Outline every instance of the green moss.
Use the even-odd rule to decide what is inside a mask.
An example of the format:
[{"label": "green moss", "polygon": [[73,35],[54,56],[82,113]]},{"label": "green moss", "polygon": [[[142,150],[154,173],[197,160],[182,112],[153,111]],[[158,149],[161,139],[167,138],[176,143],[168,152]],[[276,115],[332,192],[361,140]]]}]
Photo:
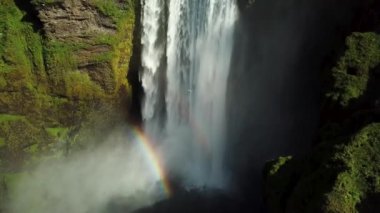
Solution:
[{"label": "green moss", "polygon": [[115,90],[115,94],[121,87],[128,88],[130,93],[130,87],[126,78],[129,66],[130,59],[132,55],[133,45],[133,34],[135,25],[136,13],[135,15],[136,1],[134,0],[128,0],[122,4],[115,0],[107,1],[107,2],[100,0],[92,0],[91,3],[96,7],[105,15],[112,18],[112,20],[116,23],[117,29],[116,35],[99,35],[95,40],[95,42],[103,44],[111,45],[113,49],[112,55],[105,55],[108,56],[112,56],[112,58],[108,57],[104,57],[103,59],[110,60],[111,66],[114,73],[113,76],[116,83]]},{"label": "green moss", "polygon": [[24,150],[30,154],[36,154],[40,151],[39,146],[39,144],[34,144],[30,146],[26,149],[28,150]]},{"label": "green moss", "polygon": [[[0,4],[0,32],[1,36],[0,43],[0,72],[6,73],[15,72],[18,74],[18,78],[10,78],[6,80],[12,81],[17,80],[27,82],[33,81],[32,71],[38,72],[42,70],[43,72],[42,47],[42,41],[40,36],[38,33],[34,33],[31,24],[22,21],[24,14],[14,5],[13,1],[5,1]],[[15,75],[8,75],[8,77],[15,77]]]},{"label": "green moss", "polygon": [[380,63],[380,35],[373,33],[353,33],[346,41],[347,49],[343,56],[340,59],[336,67],[332,68],[332,77],[334,82],[331,90],[327,93],[327,97],[338,103],[342,106],[348,106],[352,100],[354,100],[362,96],[366,89],[370,74],[371,69],[372,69]]},{"label": "green moss", "polygon": [[[0,91],[5,89],[7,85],[7,82],[3,76],[0,76]],[[1,70],[1,66],[0,68]]]},{"label": "green moss", "polygon": [[24,120],[25,118],[24,116],[18,115],[4,114],[0,114],[0,123],[12,121]]},{"label": "green moss", "polygon": [[97,44],[102,44],[106,45],[113,46],[118,43],[118,39],[113,35],[107,34],[100,34],[94,38],[94,43]]},{"label": "green moss", "polygon": [[56,138],[64,138],[67,134],[69,130],[68,128],[58,127],[54,127],[56,128],[46,128],[46,130],[49,134],[50,135]]},{"label": "green moss", "polygon": [[98,0],[91,0],[90,2],[102,13],[107,16],[110,17],[116,22],[123,16],[123,9],[121,8],[119,3],[116,2],[118,1],[112,0],[108,1]]},{"label": "green moss", "polygon": [[135,13],[131,10],[126,14],[128,14],[121,23],[118,35],[117,35],[120,42],[114,46],[115,52],[114,57],[112,61],[112,67],[115,73],[116,83],[117,81],[116,88],[120,89],[123,87],[128,89],[127,94],[131,94],[131,88],[126,78],[132,53],[133,47],[133,32],[135,21]]},{"label": "green moss", "polygon": [[340,145],[339,149],[340,150],[334,157],[334,161],[339,162],[343,164],[344,170],[338,176],[336,180],[332,191],[327,196],[326,209],[330,212],[357,212],[356,207],[367,194],[377,193],[380,186],[379,180],[380,174],[380,124],[372,124],[366,127],[353,137],[347,145]]},{"label": "green moss", "polygon": [[269,173],[268,175],[275,175],[281,167],[285,165],[288,161],[292,159],[292,157],[290,156],[286,157],[279,157],[278,159],[271,162],[270,161],[270,165],[271,163]]},{"label": "green moss", "polygon": [[43,55],[43,41],[41,37],[38,33],[33,32],[32,29],[28,29],[23,31],[27,42],[27,51],[26,53],[32,64],[31,65],[32,71],[33,73],[36,77],[38,82],[41,83],[45,83],[46,85],[46,74]]},{"label": "green moss", "polygon": [[358,205],[370,194],[379,193],[380,185],[380,123],[374,123],[363,128],[351,137],[341,138],[336,138],[335,141],[325,141],[315,150],[310,158],[305,160],[304,167],[292,160],[289,161],[284,159],[272,162],[268,175],[266,177],[266,197],[271,205],[272,212],[329,212],[333,213],[348,212],[357,212]]},{"label": "green moss", "polygon": [[121,3],[116,0],[105,1],[101,0],[90,0],[90,4],[91,2],[100,12],[106,16],[111,17],[116,24],[117,22],[117,25],[121,24],[123,18],[124,20],[124,18],[129,15],[125,11],[131,12],[130,8],[131,9],[134,9],[135,4],[134,0],[128,0],[122,3]]},{"label": "green moss", "polygon": [[26,40],[22,34],[23,30],[25,26],[21,21],[23,14],[13,5],[9,3],[2,3],[0,10],[0,14],[2,14],[1,23],[0,25],[2,26],[1,31],[3,39],[2,40],[0,49],[2,57],[5,62],[13,64],[18,62],[18,64],[25,66],[28,62],[28,61],[25,55]]},{"label": "green moss", "polygon": [[21,90],[27,87],[36,87],[39,85],[45,84],[46,88],[46,77],[43,58],[43,44],[41,35],[33,31],[32,23],[22,22],[25,14],[17,8],[13,1],[2,1],[0,4],[0,68],[0,90],[13,90],[11,91]]},{"label": "green moss", "polygon": [[15,188],[13,187],[17,186],[17,182],[25,175],[27,174],[23,172],[8,172],[6,173],[0,173],[0,180],[3,180],[9,188]]},{"label": "green moss", "polygon": [[[90,2],[99,12],[113,20],[115,27],[115,34],[88,35],[89,39],[67,40],[56,40],[48,36],[44,37],[39,32],[35,32],[31,24],[23,21],[25,13],[16,6],[13,0],[2,0],[0,4],[0,107],[5,114],[0,114],[0,137],[5,145],[1,148],[6,151],[6,155],[0,156],[0,161],[5,165],[21,166],[21,161],[28,161],[27,157],[40,158],[40,153],[51,155],[60,152],[59,140],[68,135],[68,129],[79,129],[82,121],[90,120],[90,113],[97,113],[102,105],[108,104],[113,107],[106,112],[113,112],[119,100],[120,89],[129,88],[126,77],[130,58],[132,54],[132,44],[135,19],[135,0],[119,1],[115,0],[109,1],[94,0]],[[40,7],[43,3],[45,8],[62,0],[34,0],[32,3]],[[96,66],[91,73],[79,66],[88,64]],[[99,46],[99,49],[93,48]]]},{"label": "green moss", "polygon": [[8,212],[5,209],[7,205],[9,200],[12,200],[12,198],[20,180],[26,176],[27,176],[27,173],[13,173],[9,172],[5,173],[0,173],[0,211]]},{"label": "green moss", "polygon": [[39,142],[36,139],[39,135],[40,130],[30,123],[25,117],[17,116],[12,116],[7,115],[1,116],[0,129],[0,135],[4,137],[7,147],[11,151],[21,151],[27,144]]},{"label": "green moss", "polygon": [[99,63],[110,62],[112,59],[114,57],[112,52],[104,52],[106,53],[102,53],[97,55],[93,58],[92,59],[95,63]]},{"label": "green moss", "polygon": [[[62,78],[66,83],[66,91],[59,91],[58,94],[70,97],[74,96],[68,93],[71,86],[70,82],[71,77],[66,75],[72,75],[72,71],[75,72],[77,68],[77,60],[96,64],[100,67],[104,64],[109,64],[111,75],[106,75],[112,79],[107,80],[107,86],[103,85],[109,94],[116,95],[120,88],[130,88],[126,78],[130,59],[132,55],[132,47],[133,35],[135,24],[135,0],[129,0],[123,3],[114,0],[110,1],[97,0],[93,0],[89,2],[94,6],[104,15],[111,18],[114,22],[116,26],[116,34],[101,34],[89,40],[82,44],[77,42],[72,44],[68,42],[56,41],[50,41],[46,44],[45,53],[45,59],[50,80],[58,87],[62,87]],[[111,47],[110,51],[97,54],[91,54],[80,59],[76,58],[77,52],[93,45],[106,45]],[[109,92],[110,88],[114,91]],[[110,82],[114,85],[108,85]],[[93,80],[98,81],[98,79]]]},{"label": "green moss", "polygon": [[87,73],[75,72],[67,72],[64,79],[65,80],[66,94],[70,97],[75,99],[86,100],[92,100],[96,98],[102,97],[103,91],[102,93],[102,89],[98,85],[91,81],[91,80]]},{"label": "green moss", "polygon": [[[54,41],[49,41],[45,49],[45,59],[47,66],[50,81],[56,86],[53,92],[73,99],[90,100],[96,98],[103,98],[105,95],[100,86],[90,79],[87,73],[77,71],[77,62],[75,56],[75,51],[88,47],[88,44],[78,44]],[[92,59],[86,59],[96,63],[103,63],[111,60],[112,56],[112,52],[106,52],[101,54],[96,54]]]},{"label": "green moss", "polygon": [[55,41],[49,41],[45,47],[45,62],[47,66],[47,70],[48,72],[49,78],[53,84],[57,86],[61,84],[67,72],[75,70],[77,66],[73,57],[73,51],[72,46],[63,42]]},{"label": "green moss", "polygon": [[0,159],[2,162],[2,168],[12,168],[23,165],[24,161],[28,159],[31,155],[36,155],[40,151],[48,151],[47,147],[49,143],[53,142],[41,128],[38,123],[30,122],[27,117],[23,116],[15,115],[4,115],[4,114],[0,116],[0,137],[4,143],[1,148],[4,155],[0,155]]},{"label": "green moss", "polygon": [[5,147],[6,144],[4,138],[0,138],[0,149],[4,147]]},{"label": "green moss", "polygon": [[264,186],[264,195],[265,201],[268,207],[269,212],[281,212],[285,207],[286,200],[289,193],[288,191],[290,186],[292,185],[292,180],[296,169],[300,169],[297,161],[293,160],[291,156],[286,157],[280,157],[277,159],[269,162],[265,165],[264,174],[265,181]]}]

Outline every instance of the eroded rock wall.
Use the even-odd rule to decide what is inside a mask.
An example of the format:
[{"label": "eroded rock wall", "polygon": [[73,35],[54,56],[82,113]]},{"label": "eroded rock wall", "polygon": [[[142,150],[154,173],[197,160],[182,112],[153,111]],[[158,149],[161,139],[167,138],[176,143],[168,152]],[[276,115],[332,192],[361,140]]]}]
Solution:
[{"label": "eroded rock wall", "polygon": [[133,48],[133,40],[136,17],[135,13],[138,1],[128,0],[33,0],[26,3],[18,0],[6,0],[0,2],[0,163],[0,173],[13,171],[26,165],[36,163],[40,158],[48,156],[58,157],[67,155],[75,147],[84,147],[88,138],[100,136],[118,120],[125,119],[131,98],[131,87],[127,79],[128,71]]}]

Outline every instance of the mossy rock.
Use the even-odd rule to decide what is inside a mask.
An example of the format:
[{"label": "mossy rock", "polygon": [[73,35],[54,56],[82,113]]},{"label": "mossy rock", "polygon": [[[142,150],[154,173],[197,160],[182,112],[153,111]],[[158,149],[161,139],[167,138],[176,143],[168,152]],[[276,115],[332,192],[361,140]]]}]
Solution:
[{"label": "mossy rock", "polygon": [[[296,161],[285,158],[281,158],[277,161],[269,164],[270,168],[266,170],[271,172],[267,173],[265,184],[265,196],[270,212],[304,212],[349,213],[360,212],[359,207],[362,203],[367,202],[369,197],[380,192],[380,123],[374,123],[366,126],[353,135],[349,137],[338,138],[333,141],[326,141],[317,147],[310,158],[304,160],[302,164]],[[369,206],[374,205],[373,201],[365,206]]]},{"label": "mossy rock", "polygon": [[337,64],[332,70],[332,74],[333,84],[326,95],[330,99],[343,107],[347,107],[354,101],[361,97],[367,89],[367,85],[373,68],[380,64],[380,35],[372,32],[368,32],[366,33],[354,33],[346,39],[346,44],[347,48],[344,54],[340,59]]},{"label": "mossy rock", "polygon": [[[46,135],[43,130],[40,129],[35,126],[23,116],[17,115],[4,114],[0,114],[0,136],[2,140],[2,145],[0,148],[2,154],[0,158],[3,162],[4,166],[11,167],[14,165],[22,164],[23,160],[28,156],[26,151],[29,147],[34,145],[43,143],[41,139],[46,138]],[[44,142],[48,142],[45,139]]]},{"label": "mossy rock", "polygon": [[371,124],[360,131],[359,133],[352,137],[347,145],[341,145],[337,147],[340,151],[334,156],[333,160],[342,164],[344,170],[338,174],[332,190],[327,195],[325,207],[326,211],[331,212],[357,212],[357,206],[371,194],[380,193],[380,124]]},{"label": "mossy rock", "polygon": [[281,212],[281,210],[285,208],[284,203],[285,205],[288,194],[287,190],[292,184],[292,179],[294,175],[295,164],[296,160],[292,160],[291,156],[286,157],[279,157],[278,159],[270,161],[271,162],[266,163],[264,170],[264,177],[265,181],[264,186],[264,198],[267,206],[270,212]]},{"label": "mossy rock", "polygon": [[17,185],[20,180],[26,176],[26,173],[8,172],[0,172],[0,212],[4,213],[8,212],[7,206],[8,206],[10,200],[12,199],[13,193],[16,189]]},{"label": "mossy rock", "polygon": [[[39,30],[35,30],[32,23],[28,22],[25,18],[30,11],[23,11],[16,5],[14,0],[5,0],[0,2],[0,113],[1,165],[8,165],[17,158],[21,167],[22,161],[29,164],[45,156],[62,156],[67,154],[67,147],[74,147],[75,133],[86,132],[91,136],[90,126],[112,126],[110,119],[95,119],[94,115],[100,113],[105,115],[118,114],[119,109],[127,110],[129,106],[120,106],[130,99],[131,89],[126,77],[129,69],[129,60],[132,55],[133,35],[136,20],[135,13],[136,0],[119,1],[115,0],[107,1],[93,0],[85,2],[86,7],[106,23],[111,20],[109,26],[113,29],[104,33],[88,34],[83,37],[56,38],[50,34],[41,35],[45,30],[46,21],[55,21],[50,19],[46,20],[41,20],[41,11],[56,7],[66,7],[68,2],[70,6],[64,9],[70,13],[73,1],[59,0],[33,0],[32,4],[39,13],[39,19],[44,26]],[[112,118],[117,117],[112,115],[107,117]],[[86,145],[81,142],[81,147]]]}]

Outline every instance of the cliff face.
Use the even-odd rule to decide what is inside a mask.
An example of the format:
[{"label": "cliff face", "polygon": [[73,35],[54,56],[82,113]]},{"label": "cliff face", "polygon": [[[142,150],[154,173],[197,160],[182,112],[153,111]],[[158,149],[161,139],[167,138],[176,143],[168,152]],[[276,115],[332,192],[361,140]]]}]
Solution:
[{"label": "cliff face", "polygon": [[237,0],[237,3],[240,10],[243,11],[248,8],[253,6],[253,5],[255,2],[255,0]]},{"label": "cliff face", "polygon": [[[1,172],[14,170],[26,164],[32,164],[43,156],[59,157],[67,154],[75,147],[84,146],[81,140],[90,136],[97,137],[96,132],[100,135],[107,128],[111,128],[116,118],[124,117],[118,113],[127,111],[131,95],[131,88],[127,80],[127,75],[132,54],[133,38],[135,23],[135,11],[138,1],[132,0],[35,0],[27,2],[16,0],[6,0],[0,2],[0,164]],[[94,123],[98,123],[100,127],[92,132],[88,130],[90,125],[94,129]]]},{"label": "cliff face", "polygon": [[306,157],[281,157],[267,164],[264,174],[264,196],[269,212],[378,212],[380,200],[380,161],[379,90],[380,80],[379,76],[380,58],[380,4],[375,1],[362,1],[352,24],[344,45],[337,48],[336,53],[329,57],[332,62],[326,65],[326,70],[322,75],[324,89],[322,94],[321,116],[319,134],[312,152]]}]

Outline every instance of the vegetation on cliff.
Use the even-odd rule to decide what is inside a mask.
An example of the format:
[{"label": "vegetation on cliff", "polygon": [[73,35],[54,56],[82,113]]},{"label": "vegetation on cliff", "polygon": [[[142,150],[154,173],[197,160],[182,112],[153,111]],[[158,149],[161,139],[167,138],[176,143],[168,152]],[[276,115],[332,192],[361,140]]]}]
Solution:
[{"label": "vegetation on cliff", "polygon": [[332,71],[333,79],[333,85],[331,89],[327,94],[328,97],[337,102],[342,106],[348,106],[350,102],[362,96],[366,89],[371,72],[380,62],[380,35],[372,32],[367,33],[354,33],[346,39],[347,50],[343,56],[340,59],[336,67],[334,67]]},{"label": "vegetation on cliff", "polygon": [[268,164],[269,168],[281,166],[276,172],[266,172],[266,184],[265,195],[271,212],[334,212],[338,213],[347,212],[359,212],[364,208],[371,208],[372,203],[367,199],[380,193],[380,172],[379,168],[380,162],[380,157],[378,154],[380,151],[380,124],[374,123],[365,127],[355,134],[335,141],[327,141],[318,146],[314,153],[306,163],[296,159],[288,161],[282,161],[282,164],[274,163]]},{"label": "vegetation on cliff", "polygon": [[[101,132],[123,117],[119,115],[113,115],[121,111],[126,111],[131,92],[131,88],[126,78],[132,53],[136,0],[119,1],[115,0],[108,1],[98,0],[33,0],[31,5],[22,3],[22,8],[16,0],[5,0],[0,2],[0,193],[0,207],[7,187],[11,174],[26,165],[32,165],[43,159],[51,157],[55,158],[65,156],[72,150],[86,146],[83,141],[91,136],[99,138]],[[43,25],[38,26],[35,19]],[[37,17],[31,18],[36,11]]]},{"label": "vegetation on cliff", "polygon": [[[282,158],[268,163],[265,172],[265,185],[264,194],[268,208],[270,212],[369,212],[379,208],[378,204],[380,191],[380,125],[378,121],[377,111],[379,94],[377,89],[379,82],[377,70],[380,63],[380,36],[372,31],[364,33],[354,33],[346,39],[346,49],[331,72],[331,84],[326,95],[326,101],[331,103],[326,110],[330,110],[328,119],[324,122],[320,131],[320,141],[311,154],[305,159],[289,158]],[[331,112],[335,112],[334,116]]]}]

